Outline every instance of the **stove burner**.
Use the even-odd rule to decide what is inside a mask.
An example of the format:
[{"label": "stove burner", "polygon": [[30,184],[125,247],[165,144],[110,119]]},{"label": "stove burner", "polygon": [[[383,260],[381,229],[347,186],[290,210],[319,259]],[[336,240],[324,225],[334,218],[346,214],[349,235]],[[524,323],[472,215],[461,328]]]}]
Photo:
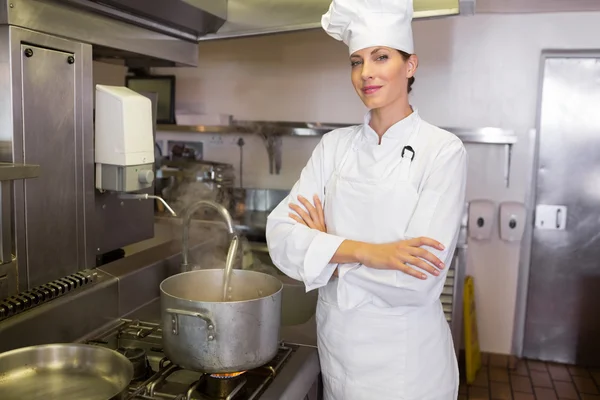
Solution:
[{"label": "stove burner", "polygon": [[239,393],[246,383],[246,378],[241,375],[245,372],[238,372],[240,373],[228,374],[214,374],[206,377],[204,388],[203,386],[200,390],[212,398],[217,399],[234,399],[234,396]]},{"label": "stove burner", "polygon": [[218,379],[229,379],[234,378],[240,376],[246,372],[247,371],[240,371],[242,372],[227,373],[211,374],[210,377]]},{"label": "stove burner", "polygon": [[132,381],[137,381],[147,379],[152,373],[149,363],[147,355],[145,350],[141,348],[125,348],[121,347],[116,350],[129,359],[129,361],[133,364],[134,372]]},{"label": "stove burner", "polygon": [[182,400],[187,399],[200,400],[258,400],[274,380],[276,375],[289,360],[292,355],[301,346],[293,344],[281,343],[276,355],[268,364],[251,370],[224,374],[198,373],[174,365],[166,356],[162,348],[162,330],[159,323],[134,320],[122,319],[120,324],[110,330],[92,338],[86,342],[97,344],[118,351],[129,359],[134,369],[134,377],[128,386],[128,393],[125,398],[129,400]]}]

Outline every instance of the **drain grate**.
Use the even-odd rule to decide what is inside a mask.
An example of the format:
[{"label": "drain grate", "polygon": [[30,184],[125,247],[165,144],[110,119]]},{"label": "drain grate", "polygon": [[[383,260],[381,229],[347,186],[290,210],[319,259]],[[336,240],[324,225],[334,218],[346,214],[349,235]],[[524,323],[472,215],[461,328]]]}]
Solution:
[{"label": "drain grate", "polygon": [[97,273],[91,270],[84,270],[39,286],[27,291],[16,294],[0,301],[0,321],[12,316],[17,315],[34,307],[63,296],[78,288],[89,284],[95,281]]}]

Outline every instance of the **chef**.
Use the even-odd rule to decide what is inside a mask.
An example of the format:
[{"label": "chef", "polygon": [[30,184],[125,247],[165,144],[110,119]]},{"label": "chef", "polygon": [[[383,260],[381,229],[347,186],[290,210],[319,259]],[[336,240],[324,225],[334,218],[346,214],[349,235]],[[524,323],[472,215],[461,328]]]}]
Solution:
[{"label": "chef", "polygon": [[358,95],[369,110],[362,124],[334,130],[324,135],[289,194],[267,218],[267,243],[273,263],[288,276],[304,282],[307,291],[319,289],[319,297],[316,314],[319,352],[326,400],[455,400],[458,395],[458,370],[451,333],[439,300],[456,245],[465,198],[467,155],[462,142],[455,136],[422,120],[408,99],[418,63],[414,50],[411,24],[413,12],[412,0],[334,0],[321,20],[326,33],[348,46],[351,81]]}]

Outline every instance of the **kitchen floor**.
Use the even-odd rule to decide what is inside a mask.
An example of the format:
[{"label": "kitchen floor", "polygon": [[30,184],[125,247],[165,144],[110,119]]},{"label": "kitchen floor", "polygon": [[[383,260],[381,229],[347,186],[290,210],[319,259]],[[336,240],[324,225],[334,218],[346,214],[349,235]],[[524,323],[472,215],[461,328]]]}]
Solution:
[{"label": "kitchen floor", "polygon": [[587,400],[600,400],[600,369],[589,369],[564,365],[523,360],[518,360],[513,357],[494,355],[482,354],[482,367],[473,385],[466,385],[462,371],[463,381],[460,388],[459,400],[483,400],[490,399],[513,400],[556,400],[560,399]]}]

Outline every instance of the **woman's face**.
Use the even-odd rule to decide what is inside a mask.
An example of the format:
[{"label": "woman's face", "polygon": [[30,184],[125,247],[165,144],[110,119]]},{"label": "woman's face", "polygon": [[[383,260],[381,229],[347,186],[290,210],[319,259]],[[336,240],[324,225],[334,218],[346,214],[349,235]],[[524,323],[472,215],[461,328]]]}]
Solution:
[{"label": "woman's face", "polygon": [[380,108],[400,101],[408,96],[408,79],[414,75],[418,61],[416,55],[411,55],[407,61],[398,50],[387,47],[380,46],[361,49],[352,54],[350,58],[351,66],[351,79],[357,93],[367,108],[372,109]]}]

